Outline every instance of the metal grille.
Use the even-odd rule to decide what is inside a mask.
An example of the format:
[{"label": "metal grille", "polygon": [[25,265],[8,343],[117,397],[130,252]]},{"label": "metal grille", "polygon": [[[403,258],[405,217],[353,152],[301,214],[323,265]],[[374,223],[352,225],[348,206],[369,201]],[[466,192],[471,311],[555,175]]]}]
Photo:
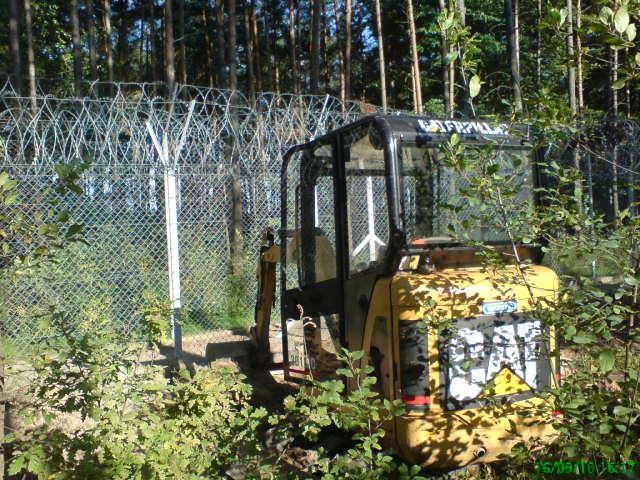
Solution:
[{"label": "metal grille", "polygon": [[[157,96],[165,91],[162,85],[88,83],[85,98],[66,98],[40,94],[36,99],[20,97],[6,80],[0,90],[0,168],[18,179],[21,201],[32,209],[44,206],[44,189],[56,180],[54,165],[84,158],[92,164],[82,177],[83,195],[70,201],[61,198],[60,208],[68,208],[73,219],[84,224],[88,246],[74,244],[57,263],[46,267],[36,278],[24,278],[10,286],[12,294],[5,297],[6,332],[16,349],[28,349],[46,334],[36,317],[50,303],[58,303],[72,322],[109,322],[134,338],[139,332],[142,313],[150,298],[169,303],[169,292],[165,198],[165,173],[168,167],[175,171],[183,336],[183,348],[200,355],[217,330],[245,326],[251,322],[253,313],[255,256],[263,227],[279,225],[280,172],[281,156],[287,148],[358,118],[366,109],[358,102],[342,103],[333,97],[261,94],[252,102],[237,92],[182,86],[170,100]],[[230,278],[231,161],[234,156],[240,161],[241,173],[245,267],[238,278]],[[154,144],[151,132],[168,145],[168,166]]]}]

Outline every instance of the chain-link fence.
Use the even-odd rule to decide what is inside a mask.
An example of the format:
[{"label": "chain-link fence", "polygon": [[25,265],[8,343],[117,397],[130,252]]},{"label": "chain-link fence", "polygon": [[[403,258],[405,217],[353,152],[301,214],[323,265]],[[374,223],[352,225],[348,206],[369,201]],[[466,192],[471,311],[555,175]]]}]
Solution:
[{"label": "chain-link fence", "polygon": [[[88,245],[74,244],[59,262],[46,267],[37,277],[26,278],[13,285],[13,292],[5,297],[9,340],[20,350],[37,343],[44,333],[36,320],[39,309],[56,302],[72,321],[116,322],[121,330],[136,337],[145,309],[169,305],[168,213],[167,170],[175,177],[177,224],[182,331],[185,349],[195,349],[200,355],[216,330],[247,326],[253,318],[255,256],[263,227],[279,224],[280,173],[281,157],[287,148],[358,118],[367,107],[357,102],[343,103],[330,96],[260,94],[251,102],[240,93],[181,85],[171,100],[158,96],[164,92],[164,85],[95,83],[86,85],[87,97],[79,98],[46,95],[41,91],[36,99],[18,96],[7,80],[0,90],[0,167],[19,181],[21,200],[35,208],[45,205],[44,191],[57,180],[54,164],[83,159],[91,163],[82,178],[83,195],[70,201],[61,198],[60,208],[67,208],[75,221],[83,224]],[[244,271],[234,278],[229,275],[231,203],[231,160],[235,155],[241,166],[244,250],[247,256]]]},{"label": "chain-link fence", "polygon": [[[253,316],[255,257],[263,228],[279,224],[281,156],[287,148],[351,121],[374,108],[357,102],[342,102],[330,96],[260,94],[251,101],[240,93],[181,85],[169,100],[163,84],[85,84],[86,97],[76,98],[60,86],[54,95],[46,94],[47,84],[40,85],[37,98],[19,96],[7,80],[0,88],[0,167],[19,180],[21,200],[32,208],[44,207],[47,188],[57,181],[54,165],[84,158],[91,165],[82,177],[83,195],[72,200],[61,199],[60,207],[70,210],[73,219],[83,224],[88,245],[74,244],[57,263],[47,266],[37,277],[25,278],[14,284],[4,306],[8,324],[3,327],[18,350],[37,343],[45,333],[37,321],[39,310],[54,302],[73,320],[116,323],[122,331],[136,337],[144,314],[150,307],[168,307],[176,292],[170,292],[168,252],[173,251],[178,260],[179,295],[185,349],[200,355],[217,330],[248,326]],[[626,120],[589,127],[581,138],[579,161],[585,176],[585,203],[595,211],[613,217],[615,212],[634,205],[639,158],[640,125]],[[235,157],[240,162],[243,218],[244,272],[230,277],[232,200],[231,195],[232,161]],[[572,163],[574,140],[548,150],[546,161],[557,159]],[[178,250],[168,248],[172,222],[167,200],[175,207]],[[168,191],[175,178],[175,195]],[[366,231],[365,216],[360,230]]]}]

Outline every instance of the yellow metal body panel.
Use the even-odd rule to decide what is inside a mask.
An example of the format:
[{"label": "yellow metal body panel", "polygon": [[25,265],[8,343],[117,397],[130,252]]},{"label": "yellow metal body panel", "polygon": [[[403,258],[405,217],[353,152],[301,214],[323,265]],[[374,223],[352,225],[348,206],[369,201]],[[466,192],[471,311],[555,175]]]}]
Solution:
[{"label": "yellow metal body panel", "polygon": [[[406,414],[396,419],[396,428],[393,444],[404,459],[420,465],[442,468],[463,466],[478,462],[490,462],[510,453],[512,447],[519,442],[537,439],[548,441],[554,437],[555,431],[551,424],[551,405],[546,405],[540,397],[513,403],[505,407],[482,408],[453,411],[437,411],[433,409],[424,413]],[[539,412],[548,412],[544,416]]]},{"label": "yellow metal body panel", "polygon": [[[364,332],[362,348],[368,354],[374,338],[374,322],[382,316],[388,324],[389,338],[383,357],[389,364],[386,368],[390,377],[383,395],[391,399],[401,399],[400,377],[393,374],[399,370],[399,321],[434,321],[428,329],[427,342],[431,404],[426,412],[411,412],[397,418],[394,425],[389,427],[386,441],[405,458],[417,464],[441,468],[463,466],[475,462],[490,462],[508,453],[517,442],[534,438],[551,439],[555,433],[550,421],[552,406],[536,397],[504,405],[456,410],[445,410],[441,402],[441,382],[437,322],[442,321],[481,316],[483,302],[518,300],[518,312],[532,311],[538,302],[557,298],[559,283],[557,275],[546,267],[531,264],[521,271],[513,265],[492,273],[478,267],[449,269],[427,274],[412,272],[399,272],[392,277],[379,279],[373,292]],[[506,369],[497,374],[487,395],[503,395],[526,391],[530,388],[510,370]],[[551,350],[555,349],[554,334],[551,330]],[[556,361],[552,358],[552,372]],[[527,285],[522,280],[523,270]]]}]

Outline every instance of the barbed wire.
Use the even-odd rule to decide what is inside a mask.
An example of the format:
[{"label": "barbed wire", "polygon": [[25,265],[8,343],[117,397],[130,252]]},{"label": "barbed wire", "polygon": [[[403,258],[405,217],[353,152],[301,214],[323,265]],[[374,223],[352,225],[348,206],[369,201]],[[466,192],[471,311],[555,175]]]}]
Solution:
[{"label": "barbed wire", "polygon": [[[18,179],[21,197],[31,209],[45,204],[44,194],[56,179],[55,164],[84,159],[91,165],[82,177],[83,195],[72,202],[59,197],[59,207],[68,209],[74,219],[84,225],[89,246],[80,245],[38,279],[24,278],[12,286],[5,305],[11,341],[20,349],[35,344],[45,334],[34,320],[40,307],[51,302],[60,304],[73,322],[92,317],[110,322],[134,336],[150,303],[168,300],[167,252],[163,164],[150,137],[149,128],[160,138],[177,139],[192,108],[180,155],[174,159],[177,179],[181,273],[185,338],[195,338],[202,350],[216,329],[243,325],[249,315],[254,292],[253,269],[263,227],[280,224],[280,171],[283,153],[290,147],[376,111],[376,107],[356,101],[343,102],[332,96],[261,93],[250,99],[238,92],[180,84],[170,97],[164,84],[87,82],[82,85],[83,97],[73,96],[73,84],[39,80],[35,98],[18,94],[7,77],[0,76],[0,167]],[[634,201],[635,175],[640,157],[640,126],[631,120],[619,120],[613,125],[595,121],[584,131],[582,166],[590,165],[589,183],[600,211],[611,211],[611,184],[619,182],[620,209]],[[229,190],[232,158],[240,161],[246,272],[242,279],[229,277],[231,198]],[[556,145],[551,155],[570,163],[570,147],[575,140],[569,137],[563,145]],[[366,210],[354,209],[352,221],[355,230],[366,233]],[[319,211],[319,218],[332,218],[329,199]]]},{"label": "barbed wire", "polygon": [[[19,180],[21,197],[34,208],[45,203],[41,193],[56,179],[54,165],[84,159],[91,165],[82,178],[84,194],[72,203],[60,197],[60,208],[68,209],[74,219],[84,225],[89,247],[78,246],[41,280],[26,278],[12,286],[13,294],[6,304],[11,338],[20,348],[35,344],[44,334],[32,320],[41,304],[53,301],[63,307],[72,322],[99,315],[133,336],[138,330],[150,297],[162,302],[168,298],[167,253],[162,163],[147,128],[172,142],[177,139],[192,107],[180,155],[174,159],[178,182],[178,210],[185,335],[200,336],[200,344],[209,341],[206,332],[238,325],[238,318],[230,318],[229,310],[242,318],[253,296],[253,253],[258,249],[262,227],[279,222],[280,167],[287,148],[350,122],[376,109],[357,101],[342,102],[331,96],[260,93],[253,100],[238,92],[179,84],[171,96],[163,84],[86,82],[82,85],[83,97],[74,96],[72,83],[55,83],[40,79],[35,98],[19,94],[6,76],[0,78],[0,166]],[[229,190],[232,157],[240,161],[244,213],[243,238],[248,256],[246,274],[239,288],[229,280],[229,268],[231,200]]]}]

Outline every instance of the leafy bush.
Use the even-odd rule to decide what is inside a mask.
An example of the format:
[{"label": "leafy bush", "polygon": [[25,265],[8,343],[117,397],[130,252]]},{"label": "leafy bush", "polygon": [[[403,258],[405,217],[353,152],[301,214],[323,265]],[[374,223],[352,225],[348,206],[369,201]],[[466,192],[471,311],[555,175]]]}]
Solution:
[{"label": "leafy bush", "polygon": [[93,478],[97,479],[164,478],[225,478],[225,471],[241,465],[246,478],[267,478],[274,470],[266,461],[257,431],[267,416],[266,410],[250,406],[251,387],[242,381],[244,377],[227,369],[199,369],[193,374],[184,370],[171,380],[164,378],[162,368],[141,364],[140,348],[107,329],[97,329],[95,325],[85,330],[69,331],[65,317],[53,311],[51,317],[53,336],[48,339],[47,347],[34,364],[33,401],[22,409],[26,428],[9,439],[14,445],[10,473],[30,472],[40,478]]},{"label": "leafy bush", "polygon": [[[510,276],[509,281],[529,288],[526,262],[519,262],[516,244],[537,245],[553,260],[561,278],[557,299],[538,300],[531,294],[535,316],[557,333],[556,349],[549,354],[561,360],[563,381],[540,394],[547,400],[538,413],[545,416],[552,410],[562,413],[553,423],[559,435],[551,445],[522,444],[512,453],[510,477],[533,471],[535,458],[558,460],[616,462],[637,461],[640,455],[639,416],[640,361],[637,352],[640,331],[636,328],[639,300],[640,272],[638,250],[640,220],[627,209],[611,222],[592,212],[577,199],[582,179],[579,171],[552,162],[540,166],[548,182],[537,191],[542,201],[538,206],[518,198],[512,175],[501,166],[490,149],[466,148],[455,135],[443,149],[447,161],[459,175],[470,179],[458,198],[450,201],[450,234],[479,251],[485,269],[497,272],[507,263],[504,255],[497,255],[490,244],[472,239],[468,234],[486,225],[505,231],[510,239],[516,274]],[[461,218],[459,204],[476,205],[475,210]],[[596,474],[608,475],[606,470]]]},{"label": "leafy bush", "polygon": [[352,383],[353,388],[346,392],[345,383],[341,380],[323,381],[311,381],[308,389],[303,387],[296,396],[288,396],[284,402],[285,411],[290,415],[288,419],[305,438],[316,443],[322,431],[328,427],[336,427],[347,435],[352,435],[353,445],[343,453],[330,457],[321,447],[319,460],[311,467],[311,473],[320,474],[322,479],[331,480],[344,478],[359,479],[369,479],[388,478],[393,475],[398,475],[402,478],[419,480],[423,478],[419,476],[420,468],[406,466],[393,457],[391,452],[383,448],[383,439],[385,435],[384,424],[392,421],[394,417],[404,412],[404,405],[399,401],[391,401],[379,398],[379,394],[372,389],[377,380],[372,374],[374,370],[370,365],[357,366],[365,353],[361,351],[352,352],[345,349],[337,356],[345,366],[336,372]]}]

